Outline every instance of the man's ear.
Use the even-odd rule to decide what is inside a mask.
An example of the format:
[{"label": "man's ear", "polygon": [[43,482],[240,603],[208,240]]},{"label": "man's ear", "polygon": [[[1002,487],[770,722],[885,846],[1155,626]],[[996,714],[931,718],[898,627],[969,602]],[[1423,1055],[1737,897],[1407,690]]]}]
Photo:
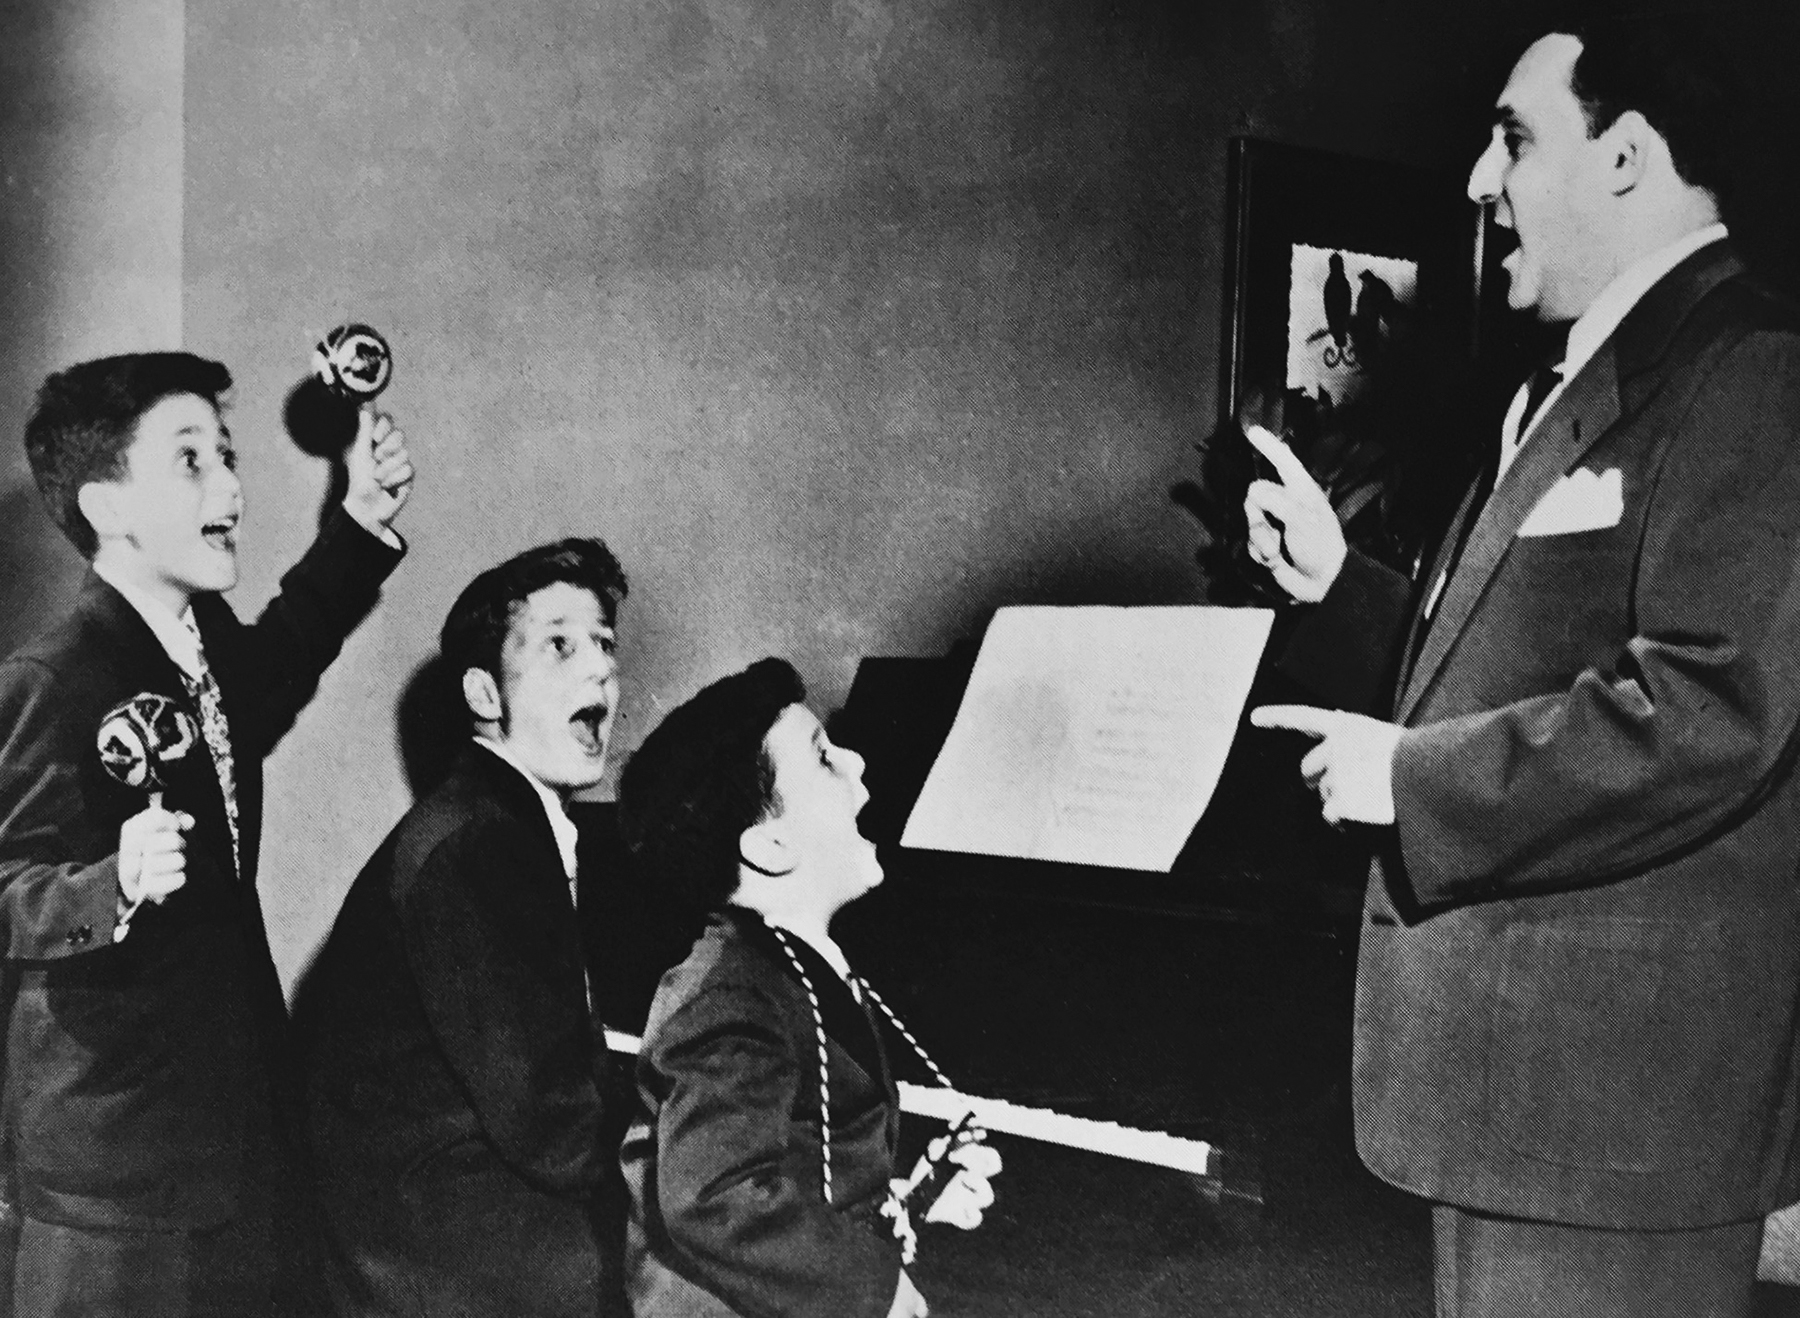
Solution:
[{"label": "man's ear", "polygon": [[77,492],[77,506],[99,540],[116,538],[126,533],[125,521],[119,498],[120,491],[117,483],[108,481],[90,481],[80,486]]},{"label": "man's ear", "polygon": [[503,721],[504,712],[503,702],[495,679],[487,670],[477,667],[469,667],[462,674],[462,694],[468,709],[477,721],[485,723],[499,723]]},{"label": "man's ear", "polygon": [[771,877],[779,877],[792,872],[795,867],[796,861],[778,817],[766,818],[746,829],[740,834],[739,845],[740,861],[756,872]]},{"label": "man's ear", "polygon": [[1601,141],[1608,154],[1608,167],[1611,174],[1610,189],[1614,195],[1622,195],[1635,189],[1642,183],[1659,155],[1667,156],[1667,146],[1642,114],[1635,110],[1626,110],[1601,136]]}]

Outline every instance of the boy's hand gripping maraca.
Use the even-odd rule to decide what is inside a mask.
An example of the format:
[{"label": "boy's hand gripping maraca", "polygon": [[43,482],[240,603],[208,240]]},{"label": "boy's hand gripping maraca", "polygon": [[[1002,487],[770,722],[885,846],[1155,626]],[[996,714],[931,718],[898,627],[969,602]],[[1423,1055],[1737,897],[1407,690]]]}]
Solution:
[{"label": "boy's hand gripping maraca", "polygon": [[102,765],[121,784],[148,792],[147,808],[126,820],[120,829],[118,875],[120,910],[113,940],[121,941],[128,935],[131,920],[145,901],[159,904],[185,883],[185,834],[195,820],[184,812],[164,810],[162,803],[166,769],[186,756],[200,738],[195,720],[170,698],[146,692],[133,697],[110,711],[101,722],[97,739]]}]

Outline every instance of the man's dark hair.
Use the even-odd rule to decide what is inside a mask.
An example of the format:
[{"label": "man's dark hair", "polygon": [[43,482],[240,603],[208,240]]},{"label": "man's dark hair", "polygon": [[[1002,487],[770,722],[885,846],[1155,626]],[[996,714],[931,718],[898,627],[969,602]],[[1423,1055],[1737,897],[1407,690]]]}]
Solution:
[{"label": "man's dark hair", "polygon": [[84,557],[92,559],[98,548],[97,536],[78,506],[79,489],[90,482],[124,479],[128,473],[128,454],[140,417],[171,395],[194,394],[217,407],[233,381],[226,366],[181,351],[121,355],[85,362],[48,376],[38,391],[35,409],[25,427],[25,445],[30,468],[49,514]]},{"label": "man's dark hair", "polygon": [[644,881],[658,885],[692,912],[723,908],[738,887],[740,835],[780,806],[765,738],[784,710],[805,700],[804,682],[789,662],[768,657],[709,686],[669,714],[631,757],[621,777],[618,810],[620,832]]},{"label": "man's dark hair", "polygon": [[1573,33],[1583,44],[1571,74],[1571,90],[1583,107],[1591,138],[1608,130],[1624,112],[1635,109],[1666,142],[1677,174],[1687,183],[1707,190],[1718,202],[1728,198],[1732,185],[1729,155],[1738,113],[1737,77],[1715,31],[1717,21],[1697,14],[1641,13],[1603,15],[1575,26]]},{"label": "man's dark hair", "polygon": [[593,538],[568,538],[525,551],[477,576],[456,598],[440,631],[440,649],[447,679],[460,688],[461,676],[470,668],[484,669],[502,686],[501,654],[515,616],[533,594],[551,585],[564,582],[589,591],[598,599],[606,625],[615,625],[618,605],[628,594],[628,582],[617,559],[603,541]]}]

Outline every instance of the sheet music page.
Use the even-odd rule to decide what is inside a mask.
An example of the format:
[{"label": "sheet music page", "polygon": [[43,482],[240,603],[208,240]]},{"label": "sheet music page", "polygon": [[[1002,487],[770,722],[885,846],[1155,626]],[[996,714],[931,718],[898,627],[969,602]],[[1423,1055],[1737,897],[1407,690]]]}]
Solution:
[{"label": "sheet music page", "polygon": [[1032,607],[1001,608],[988,629],[953,726],[903,831],[904,846],[1167,872],[1216,789],[1273,619],[1272,610],[1210,607]]}]

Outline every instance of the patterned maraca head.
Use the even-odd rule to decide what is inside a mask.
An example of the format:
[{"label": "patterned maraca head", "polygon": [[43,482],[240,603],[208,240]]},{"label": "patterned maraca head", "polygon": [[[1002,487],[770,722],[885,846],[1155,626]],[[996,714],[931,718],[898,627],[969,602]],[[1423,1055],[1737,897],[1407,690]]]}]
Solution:
[{"label": "patterned maraca head", "polygon": [[392,354],[389,345],[379,333],[367,325],[355,323],[337,327],[315,346],[312,369],[332,392],[355,403],[371,400],[383,391],[390,381],[392,370]]},{"label": "patterned maraca head", "polygon": [[154,792],[164,788],[163,768],[182,759],[199,740],[199,730],[194,719],[172,699],[146,691],[119,704],[102,719],[98,732],[98,749],[103,766],[110,775],[124,785]]}]

